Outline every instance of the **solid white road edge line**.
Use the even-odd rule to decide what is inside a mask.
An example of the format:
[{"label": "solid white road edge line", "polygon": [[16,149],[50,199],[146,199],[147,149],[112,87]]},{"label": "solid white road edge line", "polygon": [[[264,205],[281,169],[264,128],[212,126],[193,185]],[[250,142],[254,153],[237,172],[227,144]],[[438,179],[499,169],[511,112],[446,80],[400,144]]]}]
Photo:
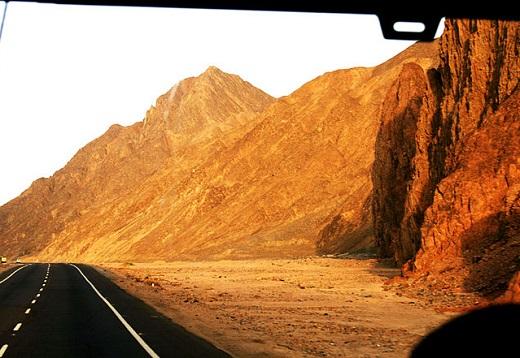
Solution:
[{"label": "solid white road edge line", "polygon": [[21,328],[22,324],[23,323],[19,323],[14,327],[13,331],[17,331]]},{"label": "solid white road edge line", "polygon": [[5,353],[8,347],[8,344],[4,344],[0,349],[0,358],[3,357],[3,356]]},{"label": "solid white road edge line", "polygon": [[138,334],[122,316],[98,290],[84,274],[79,267],[71,263],[71,266],[75,267],[94,291],[100,298],[111,310],[129,332],[134,338],[151,357],[155,358],[159,358],[159,355],[155,352],[153,350]]},{"label": "solid white road edge line", "polygon": [[30,266],[30,263],[29,265],[25,265],[19,268],[13,272],[7,277],[1,281],[0,280],[0,284],[4,283],[6,281],[15,274],[22,269],[28,266]]}]

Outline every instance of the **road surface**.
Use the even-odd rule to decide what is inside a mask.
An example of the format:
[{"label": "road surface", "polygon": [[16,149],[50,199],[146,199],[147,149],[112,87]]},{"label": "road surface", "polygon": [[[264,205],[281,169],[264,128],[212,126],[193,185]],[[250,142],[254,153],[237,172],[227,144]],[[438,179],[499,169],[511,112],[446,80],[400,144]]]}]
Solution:
[{"label": "road surface", "polygon": [[89,266],[65,264],[26,264],[0,273],[0,357],[192,357],[229,357],[229,355],[202,339],[190,333],[139,300],[129,295],[105,277]]}]

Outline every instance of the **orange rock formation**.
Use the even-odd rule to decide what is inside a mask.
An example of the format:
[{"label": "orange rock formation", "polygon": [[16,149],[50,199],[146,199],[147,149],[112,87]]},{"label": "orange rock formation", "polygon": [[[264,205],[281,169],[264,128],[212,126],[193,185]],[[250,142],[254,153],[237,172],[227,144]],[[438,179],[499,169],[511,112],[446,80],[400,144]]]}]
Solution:
[{"label": "orange rock formation", "polygon": [[492,295],[505,291],[510,278],[520,269],[520,96],[518,85],[520,62],[518,58],[520,25],[498,21],[459,20],[446,22],[446,30],[440,41],[440,66],[426,72],[414,65],[406,66],[386,97],[382,125],[379,132],[373,180],[375,188],[374,211],[376,232],[382,255],[394,258],[397,263],[402,264],[409,260],[404,269],[412,276],[425,278],[432,287],[455,287]]}]

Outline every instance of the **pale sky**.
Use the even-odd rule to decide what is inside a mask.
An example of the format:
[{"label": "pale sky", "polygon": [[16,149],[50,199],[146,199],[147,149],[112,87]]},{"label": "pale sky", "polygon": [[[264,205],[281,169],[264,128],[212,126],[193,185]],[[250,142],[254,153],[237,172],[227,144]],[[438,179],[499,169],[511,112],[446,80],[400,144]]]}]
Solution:
[{"label": "pale sky", "polygon": [[[0,206],[17,196],[37,178],[50,176],[64,165],[80,148],[103,133],[114,123],[128,125],[141,120],[156,98],[185,77],[198,75],[212,64],[227,72],[236,74],[275,97],[287,95],[308,81],[328,71],[359,66],[374,66],[390,58],[412,44],[412,42],[384,40],[376,17],[367,15],[321,14],[172,9],[70,6],[28,3],[9,3],[0,50]],[[5,3],[0,2],[1,16]]]}]

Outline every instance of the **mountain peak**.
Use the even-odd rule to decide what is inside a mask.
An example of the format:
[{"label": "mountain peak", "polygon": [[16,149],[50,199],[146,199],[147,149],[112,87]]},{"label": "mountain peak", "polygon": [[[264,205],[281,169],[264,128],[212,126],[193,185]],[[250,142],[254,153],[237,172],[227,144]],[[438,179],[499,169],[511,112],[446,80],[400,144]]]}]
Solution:
[{"label": "mountain peak", "polygon": [[206,70],[196,77],[196,79],[204,81],[211,80],[217,80],[217,82],[221,82],[223,83],[229,81],[234,81],[238,80],[243,81],[240,76],[228,73],[223,71],[217,67],[212,65],[207,68]]},{"label": "mountain peak", "polygon": [[184,79],[166,93],[158,98],[156,104],[147,114],[146,122],[155,124],[162,128],[165,126],[176,133],[189,133],[193,135],[197,132],[209,128],[218,123],[226,123],[230,125],[234,118],[241,113],[256,113],[262,111],[266,106],[274,101],[272,97],[236,75],[227,73],[214,66],[210,66],[198,76]]},{"label": "mountain peak", "polygon": [[218,67],[211,65],[202,73],[205,74],[213,75],[217,74],[224,74],[226,73],[218,68]]}]

